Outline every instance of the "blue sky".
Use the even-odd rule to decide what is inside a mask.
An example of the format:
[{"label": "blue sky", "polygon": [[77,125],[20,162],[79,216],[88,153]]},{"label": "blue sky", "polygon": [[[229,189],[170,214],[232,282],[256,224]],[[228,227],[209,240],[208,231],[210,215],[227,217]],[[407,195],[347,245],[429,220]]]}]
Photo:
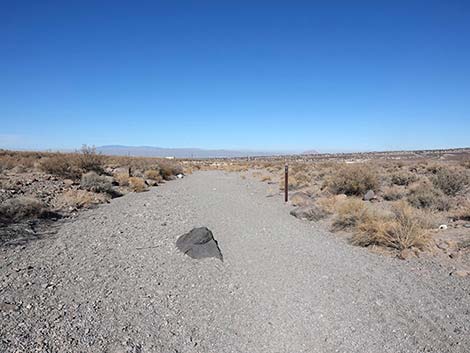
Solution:
[{"label": "blue sky", "polygon": [[0,1],[0,147],[38,149],[76,148],[83,144],[98,145],[112,144],[298,151],[313,149],[324,151],[411,149],[470,146],[470,1],[464,1],[169,1],[83,1]]}]

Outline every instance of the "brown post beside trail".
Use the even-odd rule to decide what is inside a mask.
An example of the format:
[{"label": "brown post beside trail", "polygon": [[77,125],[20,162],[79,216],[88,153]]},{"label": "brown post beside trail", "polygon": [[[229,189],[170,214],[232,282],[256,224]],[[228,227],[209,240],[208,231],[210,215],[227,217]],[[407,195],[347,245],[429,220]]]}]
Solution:
[{"label": "brown post beside trail", "polygon": [[285,202],[288,202],[288,164],[286,164],[285,167],[285,185],[284,192],[285,190],[284,194],[285,198]]}]

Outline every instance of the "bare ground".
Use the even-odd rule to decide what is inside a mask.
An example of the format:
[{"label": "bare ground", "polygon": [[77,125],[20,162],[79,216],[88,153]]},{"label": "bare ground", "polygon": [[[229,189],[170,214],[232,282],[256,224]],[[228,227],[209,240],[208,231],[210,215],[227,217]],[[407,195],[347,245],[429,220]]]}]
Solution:
[{"label": "bare ground", "polygon": [[[351,352],[468,352],[470,345],[470,280],[449,275],[449,269],[430,259],[399,260],[371,253],[364,249],[352,246],[313,223],[303,222],[291,217],[279,195],[268,197],[268,186],[252,180],[242,180],[239,175],[220,172],[199,172],[185,179],[169,183],[145,193],[127,195],[97,209],[84,212],[74,220],[63,224],[57,233],[21,246],[1,248],[0,257],[0,337],[0,352]],[[195,226],[207,226],[213,231],[224,256],[224,262],[214,259],[194,260],[177,252],[174,241]]]}]

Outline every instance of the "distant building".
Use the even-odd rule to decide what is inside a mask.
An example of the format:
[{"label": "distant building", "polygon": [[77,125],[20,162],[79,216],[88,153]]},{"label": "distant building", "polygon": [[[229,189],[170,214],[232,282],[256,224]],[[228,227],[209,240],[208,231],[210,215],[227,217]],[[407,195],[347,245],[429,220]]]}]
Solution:
[{"label": "distant building", "polygon": [[173,156],[168,156],[164,158],[171,160],[175,159],[175,157]]}]

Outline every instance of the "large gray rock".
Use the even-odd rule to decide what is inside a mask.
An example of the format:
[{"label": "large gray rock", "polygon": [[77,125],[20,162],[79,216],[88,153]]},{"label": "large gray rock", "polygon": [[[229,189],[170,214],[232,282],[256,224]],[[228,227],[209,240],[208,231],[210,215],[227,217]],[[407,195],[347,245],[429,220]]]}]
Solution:
[{"label": "large gray rock", "polygon": [[312,221],[318,221],[326,217],[326,212],[322,210],[322,209],[315,205],[309,205],[307,206],[299,207],[291,211],[290,214],[300,219]]},{"label": "large gray rock", "polygon": [[179,237],[176,243],[176,246],[180,251],[194,259],[199,259],[209,257],[214,257],[219,259],[223,262],[223,257],[217,242],[214,238],[212,232],[206,227],[201,227],[199,228],[193,228],[190,232],[183,235]]}]

